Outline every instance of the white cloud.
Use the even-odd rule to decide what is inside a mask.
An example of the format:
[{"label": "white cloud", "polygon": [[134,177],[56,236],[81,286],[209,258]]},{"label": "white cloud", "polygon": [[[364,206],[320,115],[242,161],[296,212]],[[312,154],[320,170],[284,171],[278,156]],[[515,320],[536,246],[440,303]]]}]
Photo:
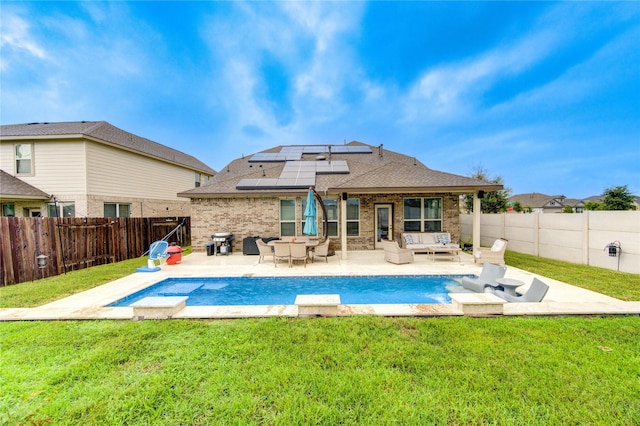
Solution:
[{"label": "white cloud", "polygon": [[31,26],[29,22],[10,9],[3,9],[2,28],[0,32],[0,47],[3,51],[2,58],[2,70],[4,71],[10,67],[13,57],[12,50],[16,50],[17,56],[24,52],[33,57],[43,60],[47,58],[46,50],[35,40],[31,33]]}]

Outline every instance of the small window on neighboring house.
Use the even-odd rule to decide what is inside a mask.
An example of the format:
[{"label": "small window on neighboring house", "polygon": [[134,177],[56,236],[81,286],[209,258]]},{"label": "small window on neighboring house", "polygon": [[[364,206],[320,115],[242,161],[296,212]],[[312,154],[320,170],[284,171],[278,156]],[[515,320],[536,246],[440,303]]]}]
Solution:
[{"label": "small window on neighboring house", "polygon": [[15,207],[14,203],[3,203],[2,206],[2,216],[7,217],[15,217]]},{"label": "small window on neighboring house", "polygon": [[75,217],[75,204],[72,202],[61,202],[57,204],[57,211],[55,203],[47,203],[47,217],[65,217],[69,218],[71,217]]},{"label": "small window on neighboring house", "polygon": [[196,188],[201,186],[201,174],[199,173],[195,173],[195,186]]},{"label": "small window on neighboring house", "polygon": [[130,217],[131,213],[131,204],[111,203],[104,203],[104,217],[110,218],[121,217]]},{"label": "small window on neighboring house", "polygon": [[296,214],[295,209],[296,203],[295,199],[280,199],[280,231],[281,237],[288,236],[296,236]]},{"label": "small window on neighboring house", "polygon": [[29,175],[33,174],[33,144],[16,144],[15,147],[16,170],[16,174],[21,175]]}]

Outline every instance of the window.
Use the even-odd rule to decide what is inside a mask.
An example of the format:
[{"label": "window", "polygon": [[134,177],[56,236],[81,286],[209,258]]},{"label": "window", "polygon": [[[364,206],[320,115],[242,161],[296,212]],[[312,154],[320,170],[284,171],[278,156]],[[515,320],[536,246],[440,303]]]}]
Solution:
[{"label": "window", "polygon": [[14,203],[3,203],[2,206],[2,216],[7,217],[15,217],[15,207]]},{"label": "window", "polygon": [[359,236],[359,199],[355,198],[347,198],[347,219],[346,228],[347,236]]},{"label": "window", "polygon": [[201,186],[201,177],[200,173],[195,172],[195,186],[196,188]]},{"label": "window", "polygon": [[47,203],[47,217],[75,217],[75,203],[57,203],[58,210],[56,211],[56,203]]},{"label": "window", "polygon": [[404,201],[404,231],[411,232],[438,232],[442,230],[442,198],[406,198]]},{"label": "window", "polygon": [[16,170],[16,174],[21,175],[28,175],[33,174],[33,165],[32,144],[16,144],[15,147]]},{"label": "window", "polygon": [[104,203],[104,217],[110,218],[121,217],[130,217],[131,213],[131,204],[109,203]]},{"label": "window", "polygon": [[296,236],[296,225],[295,218],[296,220],[295,207],[296,204],[295,199],[280,199],[280,231],[281,237],[288,236]]},{"label": "window", "polygon": [[328,237],[338,237],[338,203],[336,199],[323,199],[323,203],[325,207],[327,215],[328,229]]}]

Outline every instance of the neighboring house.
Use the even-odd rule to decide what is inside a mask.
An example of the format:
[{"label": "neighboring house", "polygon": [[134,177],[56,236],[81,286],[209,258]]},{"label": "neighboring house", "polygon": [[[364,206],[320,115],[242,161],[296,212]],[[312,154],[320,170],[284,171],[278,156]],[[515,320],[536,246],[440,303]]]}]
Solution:
[{"label": "neighboring house", "polygon": [[508,206],[513,206],[516,202],[520,202],[521,206],[526,212],[529,208],[534,213],[562,213],[563,209],[565,206],[565,201],[566,197],[562,195],[547,195],[539,193],[528,193],[524,194],[520,194],[509,197],[507,200]]},{"label": "neighboring house", "polygon": [[189,202],[177,196],[178,192],[190,189],[205,183],[215,175],[215,171],[192,156],[125,131],[103,121],[93,122],[33,123],[0,126],[0,168],[3,172],[0,193],[3,215],[66,217],[154,217],[191,215]]},{"label": "neighboring house", "polygon": [[[303,234],[306,202],[309,187],[313,186],[322,197],[327,213],[328,233],[333,249],[363,250],[380,248],[382,239],[388,238],[399,241],[402,231],[445,231],[450,233],[454,241],[459,241],[459,195],[503,189],[501,185],[429,169],[413,157],[357,142],[341,145],[305,145],[281,146],[234,160],[204,186],[177,194],[191,199],[192,223],[192,243],[195,250],[203,250],[213,234],[219,232],[231,232],[234,236],[234,250],[241,249],[243,238],[253,236],[284,238]],[[319,209],[319,234],[325,222]]]}]

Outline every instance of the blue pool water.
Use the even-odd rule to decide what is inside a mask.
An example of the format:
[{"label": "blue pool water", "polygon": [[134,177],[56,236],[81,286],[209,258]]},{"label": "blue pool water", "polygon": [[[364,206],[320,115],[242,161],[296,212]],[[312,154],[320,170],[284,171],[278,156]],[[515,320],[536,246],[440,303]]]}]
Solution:
[{"label": "blue pool water", "polygon": [[448,293],[461,288],[460,280],[463,275],[413,275],[411,276],[339,276],[301,277],[230,277],[208,278],[169,278],[115,302],[108,306],[121,307],[128,306],[145,297],[170,296],[188,296],[186,306],[264,305],[292,305],[297,294],[340,294],[341,304],[443,304],[452,303]]}]

